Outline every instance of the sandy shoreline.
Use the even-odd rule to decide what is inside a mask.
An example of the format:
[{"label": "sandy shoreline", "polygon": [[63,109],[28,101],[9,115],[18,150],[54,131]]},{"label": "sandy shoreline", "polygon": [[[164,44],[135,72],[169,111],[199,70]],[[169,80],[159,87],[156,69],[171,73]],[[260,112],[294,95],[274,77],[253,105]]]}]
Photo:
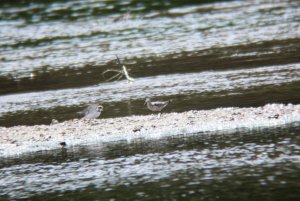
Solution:
[{"label": "sandy shoreline", "polygon": [[209,110],[194,111],[189,111],[181,113],[174,113],[162,114],[159,119],[157,115],[137,116],[123,117],[117,118],[88,120],[84,119],[76,119],[52,125],[18,126],[8,128],[0,127],[0,157],[5,157],[12,156],[28,152],[56,149],[61,147],[60,143],[65,142],[66,148],[76,145],[84,145],[123,140],[129,141],[137,138],[156,139],[167,136],[182,134],[233,129],[240,128],[247,128],[252,129],[260,127],[268,127],[281,125],[298,121],[300,121],[300,105],[268,104],[262,107],[252,108],[220,108]]}]

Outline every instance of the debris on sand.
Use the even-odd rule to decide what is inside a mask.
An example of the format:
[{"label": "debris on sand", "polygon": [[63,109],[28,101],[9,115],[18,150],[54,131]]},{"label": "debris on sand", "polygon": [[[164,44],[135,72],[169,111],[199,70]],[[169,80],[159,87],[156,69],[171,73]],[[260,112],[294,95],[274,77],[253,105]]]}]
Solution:
[{"label": "debris on sand", "polygon": [[[104,119],[75,119],[59,123],[48,125],[22,126],[17,126],[8,128],[0,127],[0,157],[4,157],[16,155],[24,153],[45,150],[57,149],[63,146],[66,148],[76,145],[85,145],[123,140],[131,141],[138,138],[151,139],[158,139],[163,137],[184,134],[186,135],[201,132],[211,132],[223,130],[230,130],[240,128],[254,129],[256,128],[276,126],[294,122],[300,121],[300,105],[268,104],[262,107],[238,108],[220,108],[209,110],[195,110],[179,113],[166,113],[162,114],[162,118],[157,119],[155,115],[137,116],[133,116]],[[61,142],[65,143],[62,146]]]}]

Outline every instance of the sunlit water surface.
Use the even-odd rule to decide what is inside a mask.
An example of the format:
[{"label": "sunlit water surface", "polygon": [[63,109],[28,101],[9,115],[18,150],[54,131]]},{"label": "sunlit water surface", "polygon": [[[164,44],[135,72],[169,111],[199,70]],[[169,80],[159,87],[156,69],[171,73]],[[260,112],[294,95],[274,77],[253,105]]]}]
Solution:
[{"label": "sunlit water surface", "polygon": [[[164,112],[180,112],[195,109],[207,109],[219,107],[240,107],[259,106],[273,102],[300,104],[300,2],[296,0],[201,1],[159,0],[141,2],[133,0],[123,1],[64,1],[2,0],[0,6],[0,126],[49,124],[53,118],[62,121],[80,117],[77,112],[93,102],[104,104],[104,111],[100,118],[150,114],[143,104],[146,97],[173,101]],[[298,122],[284,127],[259,130],[238,130],[230,132],[206,133],[150,141],[140,140],[131,143],[123,142],[101,144],[90,147],[69,147],[65,149],[35,153],[0,160],[0,200],[20,199],[43,200],[223,200],[299,200],[300,173],[300,127]],[[106,69],[118,69],[116,54],[125,65],[136,82],[129,84],[123,79],[106,82],[102,74]]]},{"label": "sunlit water surface", "polygon": [[201,133],[190,136],[180,136],[154,141],[137,140],[131,143],[126,142],[102,144],[86,147],[76,147],[21,156],[21,159],[13,158],[2,160],[3,166],[0,170],[0,195],[6,195],[12,198],[24,198],[33,196],[33,200],[45,199],[50,200],[60,194],[62,200],[79,200],[83,199],[96,200],[110,199],[121,200],[132,200],[136,199],[147,200],[155,199],[160,200],[189,200],[193,198],[200,200],[223,200],[242,199],[249,200],[253,196],[258,200],[284,200],[290,198],[299,199],[300,195],[296,192],[299,187],[300,141],[300,131],[299,122],[284,127],[256,130],[241,130],[233,132]]},{"label": "sunlit water surface", "polygon": [[[183,111],[191,109],[201,109],[230,106],[247,106],[262,105],[269,102],[300,103],[296,92],[299,88],[300,28],[300,3],[296,0],[282,0],[210,1],[161,1],[141,2],[133,0],[125,1],[63,1],[57,0],[42,2],[27,0],[20,2],[4,0],[0,7],[0,96],[0,126],[49,124],[53,118],[62,121],[78,117],[76,113],[91,102],[102,103],[107,110],[103,113],[103,118],[147,113],[143,106],[143,101],[146,97],[169,99],[173,99],[172,111]],[[137,81],[130,85],[124,79],[106,82],[102,74],[107,69],[121,69],[116,63],[116,54],[120,57],[121,62],[126,65],[131,76]],[[239,95],[244,96],[245,105],[237,100]],[[271,97],[267,95],[263,100],[259,97],[263,94],[276,94]],[[274,92],[274,87],[279,89]]]}]

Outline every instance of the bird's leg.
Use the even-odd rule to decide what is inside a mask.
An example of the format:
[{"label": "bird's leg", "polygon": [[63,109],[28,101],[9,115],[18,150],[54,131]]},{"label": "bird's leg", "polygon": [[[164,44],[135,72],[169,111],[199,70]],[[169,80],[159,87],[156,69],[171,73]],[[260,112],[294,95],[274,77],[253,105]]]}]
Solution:
[{"label": "bird's leg", "polygon": [[161,114],[160,112],[158,115],[158,118],[160,118]]}]

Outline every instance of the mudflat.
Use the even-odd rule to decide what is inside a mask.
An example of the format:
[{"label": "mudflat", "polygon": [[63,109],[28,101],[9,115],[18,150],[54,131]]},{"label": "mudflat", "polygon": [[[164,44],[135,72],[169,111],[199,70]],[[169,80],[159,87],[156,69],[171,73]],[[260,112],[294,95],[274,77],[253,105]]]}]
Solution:
[{"label": "mudflat", "polygon": [[0,127],[0,157],[4,157],[16,155],[28,152],[56,149],[62,146],[66,148],[77,145],[84,145],[125,140],[129,141],[140,138],[149,139],[158,139],[164,137],[183,134],[185,135],[199,133],[214,131],[225,131],[240,128],[252,129],[275,126],[300,121],[300,105],[286,104],[268,104],[262,107],[236,108],[220,108],[209,110],[195,110],[179,113],[163,113],[160,117],[156,114],[141,116],[131,116],[115,118],[99,119],[75,119],[49,125],[21,126],[9,127]]}]

